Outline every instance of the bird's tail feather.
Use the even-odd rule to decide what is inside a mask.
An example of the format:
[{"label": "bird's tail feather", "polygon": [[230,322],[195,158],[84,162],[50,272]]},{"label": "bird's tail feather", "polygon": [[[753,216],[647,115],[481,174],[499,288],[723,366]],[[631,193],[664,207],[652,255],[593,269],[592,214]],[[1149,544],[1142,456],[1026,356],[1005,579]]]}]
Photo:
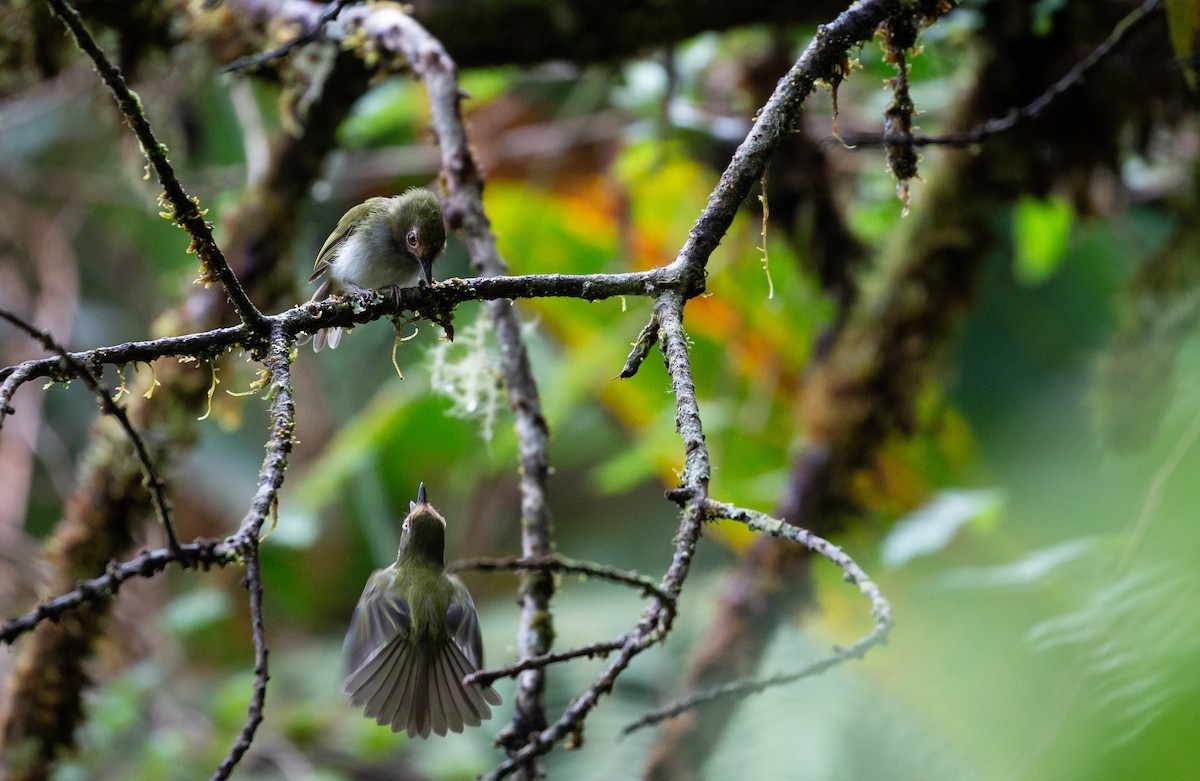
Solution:
[{"label": "bird's tail feather", "polygon": [[414,646],[399,640],[394,640],[381,648],[346,678],[342,687],[356,707],[364,707],[366,715],[396,732],[405,731],[412,737],[427,737],[432,733],[444,736],[449,731],[462,732],[465,727],[477,726],[492,715],[491,707],[501,704],[501,697],[492,687],[463,684],[463,678],[475,670],[458,645],[449,640],[434,654],[423,653]]}]

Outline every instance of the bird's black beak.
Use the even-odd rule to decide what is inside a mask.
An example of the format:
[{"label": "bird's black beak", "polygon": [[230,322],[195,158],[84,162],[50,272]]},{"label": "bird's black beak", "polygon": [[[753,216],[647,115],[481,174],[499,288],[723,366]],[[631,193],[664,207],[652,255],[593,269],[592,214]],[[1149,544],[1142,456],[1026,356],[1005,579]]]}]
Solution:
[{"label": "bird's black beak", "polygon": [[417,503],[427,503],[427,499],[426,490],[423,482],[421,482],[419,486],[417,497]]},{"label": "bird's black beak", "polygon": [[423,260],[419,262],[422,275],[427,285],[432,287],[433,279],[432,269],[433,261],[432,259],[430,260]]}]

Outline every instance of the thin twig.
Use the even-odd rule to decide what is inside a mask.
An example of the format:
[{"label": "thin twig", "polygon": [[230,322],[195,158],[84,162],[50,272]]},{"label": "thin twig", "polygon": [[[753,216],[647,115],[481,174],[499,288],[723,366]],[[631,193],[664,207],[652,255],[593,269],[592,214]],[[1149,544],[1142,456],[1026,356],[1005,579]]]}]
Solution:
[{"label": "thin twig", "polygon": [[890,604],[864,570],[840,547],[805,529],[771,517],[767,514],[710,500],[705,505],[709,518],[723,518],[743,523],[752,530],[766,533],[772,536],[785,538],[802,545],[819,555],[831,561],[843,570],[846,581],[856,586],[871,602],[872,614],[877,621],[890,626],[892,621]]},{"label": "thin twig", "polygon": [[239,734],[226,756],[211,777],[209,781],[225,781],[250,747],[258,727],[262,721],[269,673],[267,661],[268,657],[263,619],[263,589],[261,568],[257,542],[252,540],[249,548],[243,555],[247,570],[244,583],[249,593],[252,636],[255,653],[254,675],[255,679],[253,693],[247,709],[247,717]]},{"label": "thin twig", "polygon": [[762,679],[749,679],[730,682],[684,697],[661,709],[649,712],[622,728],[621,734],[626,735],[675,717],[708,703],[729,698],[740,700],[766,690],[791,683],[804,678],[819,674],[848,660],[862,658],[868,648],[882,643],[883,632],[877,627],[853,645],[845,648],[835,648],[834,652],[798,670]]},{"label": "thin twig", "polygon": [[619,379],[627,379],[634,376],[658,340],[659,336],[659,324],[657,314],[652,314],[648,323],[643,328],[633,345],[622,370],[618,376]]},{"label": "thin twig", "polygon": [[221,72],[237,72],[261,67],[271,61],[285,56],[297,47],[315,40],[327,24],[336,18],[346,6],[350,5],[358,0],[335,0],[318,18],[314,25],[277,48],[256,54],[240,57],[221,68]]},{"label": "thin twig", "polygon": [[153,132],[139,97],[129,88],[118,68],[111,63],[92,37],[79,14],[66,0],[45,0],[70,31],[80,49],[92,60],[99,74],[112,93],[120,109],[140,143],[143,153],[154,168],[164,191],[162,199],[170,210],[172,219],[190,235],[192,248],[196,251],[208,273],[213,274],[224,287],[243,323],[249,326],[258,336],[265,336],[268,327],[262,314],[250,300],[212,236],[211,228],[198,205],[198,200],[188,194],[178,180],[169,161],[167,147],[159,142]]},{"label": "thin twig", "polygon": [[463,678],[466,683],[477,683],[482,686],[489,685],[499,679],[513,677],[527,670],[542,668],[558,663],[584,657],[588,658],[605,657],[610,653],[624,646],[629,635],[622,635],[619,639],[612,641],[605,641],[566,650],[523,659],[513,664],[474,672]]},{"label": "thin twig", "polygon": [[[171,508],[165,492],[165,483],[158,475],[148,448],[130,420],[124,407],[114,401],[112,393],[86,365],[72,357],[70,353],[48,333],[27,322],[16,314],[0,308],[0,317],[16,326],[38,341],[49,351],[56,353],[61,361],[66,364],[71,374],[80,378],[99,400],[103,411],[116,419],[132,444],[147,486],[151,493],[156,513],[165,531],[169,548],[173,551],[178,551],[180,546],[173,527]],[[0,409],[0,424],[4,416]]]},{"label": "thin twig", "polygon": [[476,558],[457,561],[448,566],[447,570],[456,571],[471,569],[487,572],[518,570],[571,573],[604,579],[630,586],[649,596],[655,596],[667,603],[674,603],[674,597],[664,591],[651,579],[638,573],[588,561],[576,560],[554,554],[550,556],[531,558]]},{"label": "thin twig", "polygon": [[861,659],[870,648],[885,643],[893,623],[891,606],[878,587],[852,558],[840,547],[804,529],[755,511],[709,500],[705,507],[710,519],[724,518],[746,524],[750,529],[791,540],[828,559],[842,569],[846,581],[856,586],[869,599],[875,624],[867,634],[851,645],[835,648],[832,653],[798,670],[766,678],[734,681],[689,695],[661,709],[645,714],[622,730],[624,735],[679,715],[703,704],[730,697],[741,699],[773,687],[787,684],[819,673],[851,659]]},{"label": "thin twig", "polygon": [[710,471],[708,453],[703,434],[687,350],[687,340],[682,324],[684,293],[664,292],[654,303],[660,326],[660,344],[675,395],[677,427],[684,441],[685,459],[682,481],[689,498],[682,514],[671,565],[661,581],[661,590],[672,597],[670,602],[657,598],[647,607],[635,628],[627,634],[616,656],[588,688],[578,696],[556,721],[531,739],[524,747],[483,777],[487,779],[502,779],[535,757],[545,753],[564,738],[581,734],[584,721],[603,695],[611,691],[617,679],[637,655],[666,636],[674,618],[673,603],[680,593],[689,572],[705,517],[708,483]]},{"label": "thin twig", "polygon": [[185,569],[193,567],[225,566],[238,559],[234,549],[228,544],[216,539],[201,539],[193,543],[180,545],[176,551],[166,547],[142,552],[134,558],[121,564],[110,564],[104,575],[78,582],[71,591],[40,603],[26,614],[0,625],[0,643],[10,644],[45,620],[56,621],[65,613],[87,603],[102,601],[115,596],[123,583],[135,577],[150,578],[157,576],[171,563],[178,563]]},{"label": "thin twig", "polygon": [[1057,99],[1070,90],[1084,83],[1091,74],[1136,31],[1153,18],[1163,0],[1146,0],[1117,23],[1107,38],[1035,99],[1023,107],[1010,110],[1004,117],[991,119],[965,131],[936,135],[913,134],[909,135],[865,134],[842,136],[836,142],[849,148],[871,148],[899,143],[921,146],[938,145],[952,147],[964,147],[978,144],[994,136],[1009,132],[1039,118]]}]

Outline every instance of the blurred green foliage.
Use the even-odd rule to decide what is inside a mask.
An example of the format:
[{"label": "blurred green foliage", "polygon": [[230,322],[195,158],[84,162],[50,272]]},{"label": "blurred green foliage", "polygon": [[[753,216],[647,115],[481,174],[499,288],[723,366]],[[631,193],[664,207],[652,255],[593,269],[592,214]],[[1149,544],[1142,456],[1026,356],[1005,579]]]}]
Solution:
[{"label": "blurred green foliage", "polygon": [[[922,431],[884,451],[866,520],[841,541],[879,581],[899,617],[893,640],[862,662],[748,701],[708,767],[709,778],[1070,779],[1199,777],[1195,567],[1198,449],[1194,447],[1200,348],[1193,334],[1180,349],[1176,393],[1143,451],[1119,456],[1106,450],[1093,427],[1093,364],[1113,332],[1126,279],[1178,226],[1171,203],[1149,202],[1099,218],[1056,198],[1022,198],[1007,215],[975,308],[956,343],[944,384],[927,390]],[[365,721],[339,694],[341,633],[369,572],[393,559],[400,519],[421,480],[449,520],[449,558],[517,553],[516,441],[504,393],[495,394],[495,346],[472,304],[456,315],[459,339],[452,348],[425,322],[397,351],[401,381],[388,358],[395,334],[385,321],[359,328],[333,353],[300,352],[296,363],[299,437],[275,527],[262,547],[272,674],[264,726],[238,779],[346,779],[387,775],[398,761],[434,778],[471,778],[497,761],[489,742],[508,708],[483,729],[422,744]],[[700,38],[679,49],[676,93],[700,121],[660,124],[665,75],[658,59],[617,70],[494,70],[465,77],[475,142],[496,161],[485,199],[501,251],[515,273],[607,273],[671,262],[704,205],[730,150],[717,127],[744,127],[756,106],[730,76],[772,37],[748,31]],[[667,376],[654,355],[632,380],[613,380],[650,310],[645,300],[518,302],[528,322],[531,353],[552,435],[550,501],[560,552],[659,575],[668,563],[677,514],[660,496],[682,464]],[[77,253],[81,294],[72,346],[142,338],[196,274],[184,236],[155,215],[156,186],[142,181],[135,149],[86,74],[32,96],[43,111],[6,116],[0,136],[0,176],[11,196],[56,219]],[[804,442],[798,397],[813,346],[832,309],[774,222],[765,235],[775,295],[768,299],[760,213],[749,203],[711,260],[707,294],[686,307],[695,378],[714,464],[713,496],[770,511]],[[154,582],[153,646],[136,658],[119,654],[88,701],[90,719],[77,755],[59,767],[58,780],[203,777],[216,765],[241,726],[252,680],[246,609],[236,573],[184,573]],[[586,750],[548,759],[551,778],[602,779],[634,775],[654,732],[615,739],[623,724],[667,699],[703,632],[724,571],[748,535],[719,525],[703,545],[675,635],[638,661],[588,722]],[[252,379],[229,366],[198,444],[172,477],[183,537],[232,531],[252,491],[266,423],[263,399],[220,397]],[[172,159],[204,203],[228,208],[243,188],[241,132],[226,81],[199,70],[138,89],[167,140],[184,137],[184,118],[197,117],[194,145],[174,141]],[[26,531],[43,536],[55,517],[94,409],[79,388],[46,390],[46,433]],[[831,566],[818,566],[820,615],[778,636],[763,673],[794,669],[869,628],[864,603]],[[406,80],[386,79],[372,89],[341,129],[341,145],[357,151],[426,143],[424,92]],[[911,75],[927,131],[968,79],[974,14],[970,6],[931,30]],[[901,212],[880,154],[837,151],[837,189],[853,232],[874,249],[889,241]],[[564,578],[555,606],[559,648],[617,636],[637,621],[640,597],[608,584]],[[516,622],[513,575],[466,574],[482,615],[489,662],[511,662]],[[890,68],[870,45],[840,95],[841,127],[876,125]],[[510,129],[496,115],[540,123],[562,158],[529,160],[496,151]],[[553,717],[602,667],[584,660],[552,670],[547,700]],[[293,250],[298,280],[344,203],[319,203]],[[581,140],[560,121],[586,107],[623,117],[616,138]],[[816,96],[808,123],[832,128],[828,96]],[[461,247],[452,245],[440,273],[468,274]],[[269,88],[256,88],[268,128],[278,131]],[[936,503],[971,488],[967,508]]]}]

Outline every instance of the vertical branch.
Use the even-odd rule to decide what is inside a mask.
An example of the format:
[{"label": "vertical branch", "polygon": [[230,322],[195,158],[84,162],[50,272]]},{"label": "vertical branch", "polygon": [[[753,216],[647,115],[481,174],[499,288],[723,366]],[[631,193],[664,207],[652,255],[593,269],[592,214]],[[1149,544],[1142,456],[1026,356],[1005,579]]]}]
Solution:
[{"label": "vertical branch", "polygon": [[[545,499],[546,480],[549,467],[547,423],[541,411],[539,395],[521,330],[520,318],[513,304],[505,299],[489,302],[501,355],[501,365],[515,418],[520,449],[521,525],[522,557],[540,557],[552,554],[551,523]],[[542,655],[550,651],[554,638],[553,617],[550,611],[550,602],[555,590],[553,575],[548,572],[528,571],[522,573],[520,591],[521,610],[517,635],[518,659],[524,659]],[[498,738],[511,753],[523,746],[528,735],[539,732],[547,726],[544,703],[545,667],[523,671],[518,679],[513,720]],[[536,775],[532,768],[527,775]]]},{"label": "vertical branch", "polygon": [[496,779],[505,777],[569,736],[574,736],[572,743],[581,743],[583,722],[603,695],[611,691],[618,677],[639,653],[660,640],[669,631],[674,615],[675,603],[689,572],[708,507],[707,493],[710,470],[709,456],[705,442],[682,322],[684,295],[678,291],[668,291],[656,298],[654,310],[660,324],[660,345],[675,394],[677,427],[685,445],[685,464],[681,479],[682,485],[675,493],[677,498],[686,499],[678,532],[672,562],[662,580],[661,589],[671,600],[657,596],[644,612],[637,626],[627,634],[616,656],[587,690],[573,700],[562,716],[483,778]]},{"label": "vertical branch", "polygon": [[711,476],[711,466],[705,440],[687,349],[687,339],[682,322],[684,299],[682,294],[673,290],[656,298],[654,310],[659,322],[660,346],[671,380],[672,390],[676,400],[676,429],[683,441],[685,452],[685,466],[680,478],[680,493],[696,501],[707,499],[708,484]]},{"label": "vertical branch", "polygon": [[290,372],[293,344],[287,339],[282,325],[275,320],[271,333],[270,350],[264,361],[266,371],[270,373],[271,413],[271,431],[257,489],[249,509],[238,530],[227,542],[245,561],[247,568],[245,584],[249,592],[253,644],[255,651],[255,684],[245,721],[237,739],[212,777],[210,781],[225,781],[249,748],[262,719],[268,679],[267,651],[262,613],[263,584],[259,556],[259,537],[262,525],[277,505],[279,489],[282,485],[289,455],[294,442],[295,411]]},{"label": "vertical branch", "polygon": [[243,727],[225,758],[211,777],[209,781],[225,781],[250,747],[254,736],[263,719],[267,683],[269,679],[267,660],[268,655],[263,618],[263,586],[258,544],[252,540],[245,548],[243,555],[247,570],[244,583],[249,592],[252,638],[255,654],[254,676],[255,680],[253,692]]},{"label": "vertical branch", "polygon": [[[504,275],[508,267],[500,256],[482,202],[483,179],[469,148],[462,119],[457,68],[440,43],[410,17],[375,14],[366,23],[394,26],[397,46],[424,82],[430,99],[432,126],[439,142],[446,195],[444,210],[447,225],[460,230],[474,267],[484,276]],[[518,309],[508,299],[488,302],[501,355],[501,366],[519,437],[522,512],[521,531],[522,557],[540,557],[552,554],[551,521],[545,498],[549,462],[548,449],[549,432],[525,343]],[[520,660],[546,654],[553,645],[554,633],[550,602],[555,590],[551,572],[523,572],[520,590],[521,613],[516,640]],[[497,738],[513,759],[523,754],[531,764],[516,765],[530,778],[539,772],[530,762],[535,753],[523,751],[530,736],[544,731],[547,724],[544,701],[545,669],[538,667],[519,674],[513,721]]]},{"label": "vertical branch", "polygon": [[259,483],[251,504],[236,533],[229,541],[234,547],[256,548],[262,527],[268,515],[275,510],[288,462],[288,457],[294,444],[295,410],[290,372],[293,343],[286,338],[283,326],[277,319],[273,322],[269,352],[264,360],[265,370],[270,375],[271,414],[271,434],[266,446],[267,453],[260,471]]}]

